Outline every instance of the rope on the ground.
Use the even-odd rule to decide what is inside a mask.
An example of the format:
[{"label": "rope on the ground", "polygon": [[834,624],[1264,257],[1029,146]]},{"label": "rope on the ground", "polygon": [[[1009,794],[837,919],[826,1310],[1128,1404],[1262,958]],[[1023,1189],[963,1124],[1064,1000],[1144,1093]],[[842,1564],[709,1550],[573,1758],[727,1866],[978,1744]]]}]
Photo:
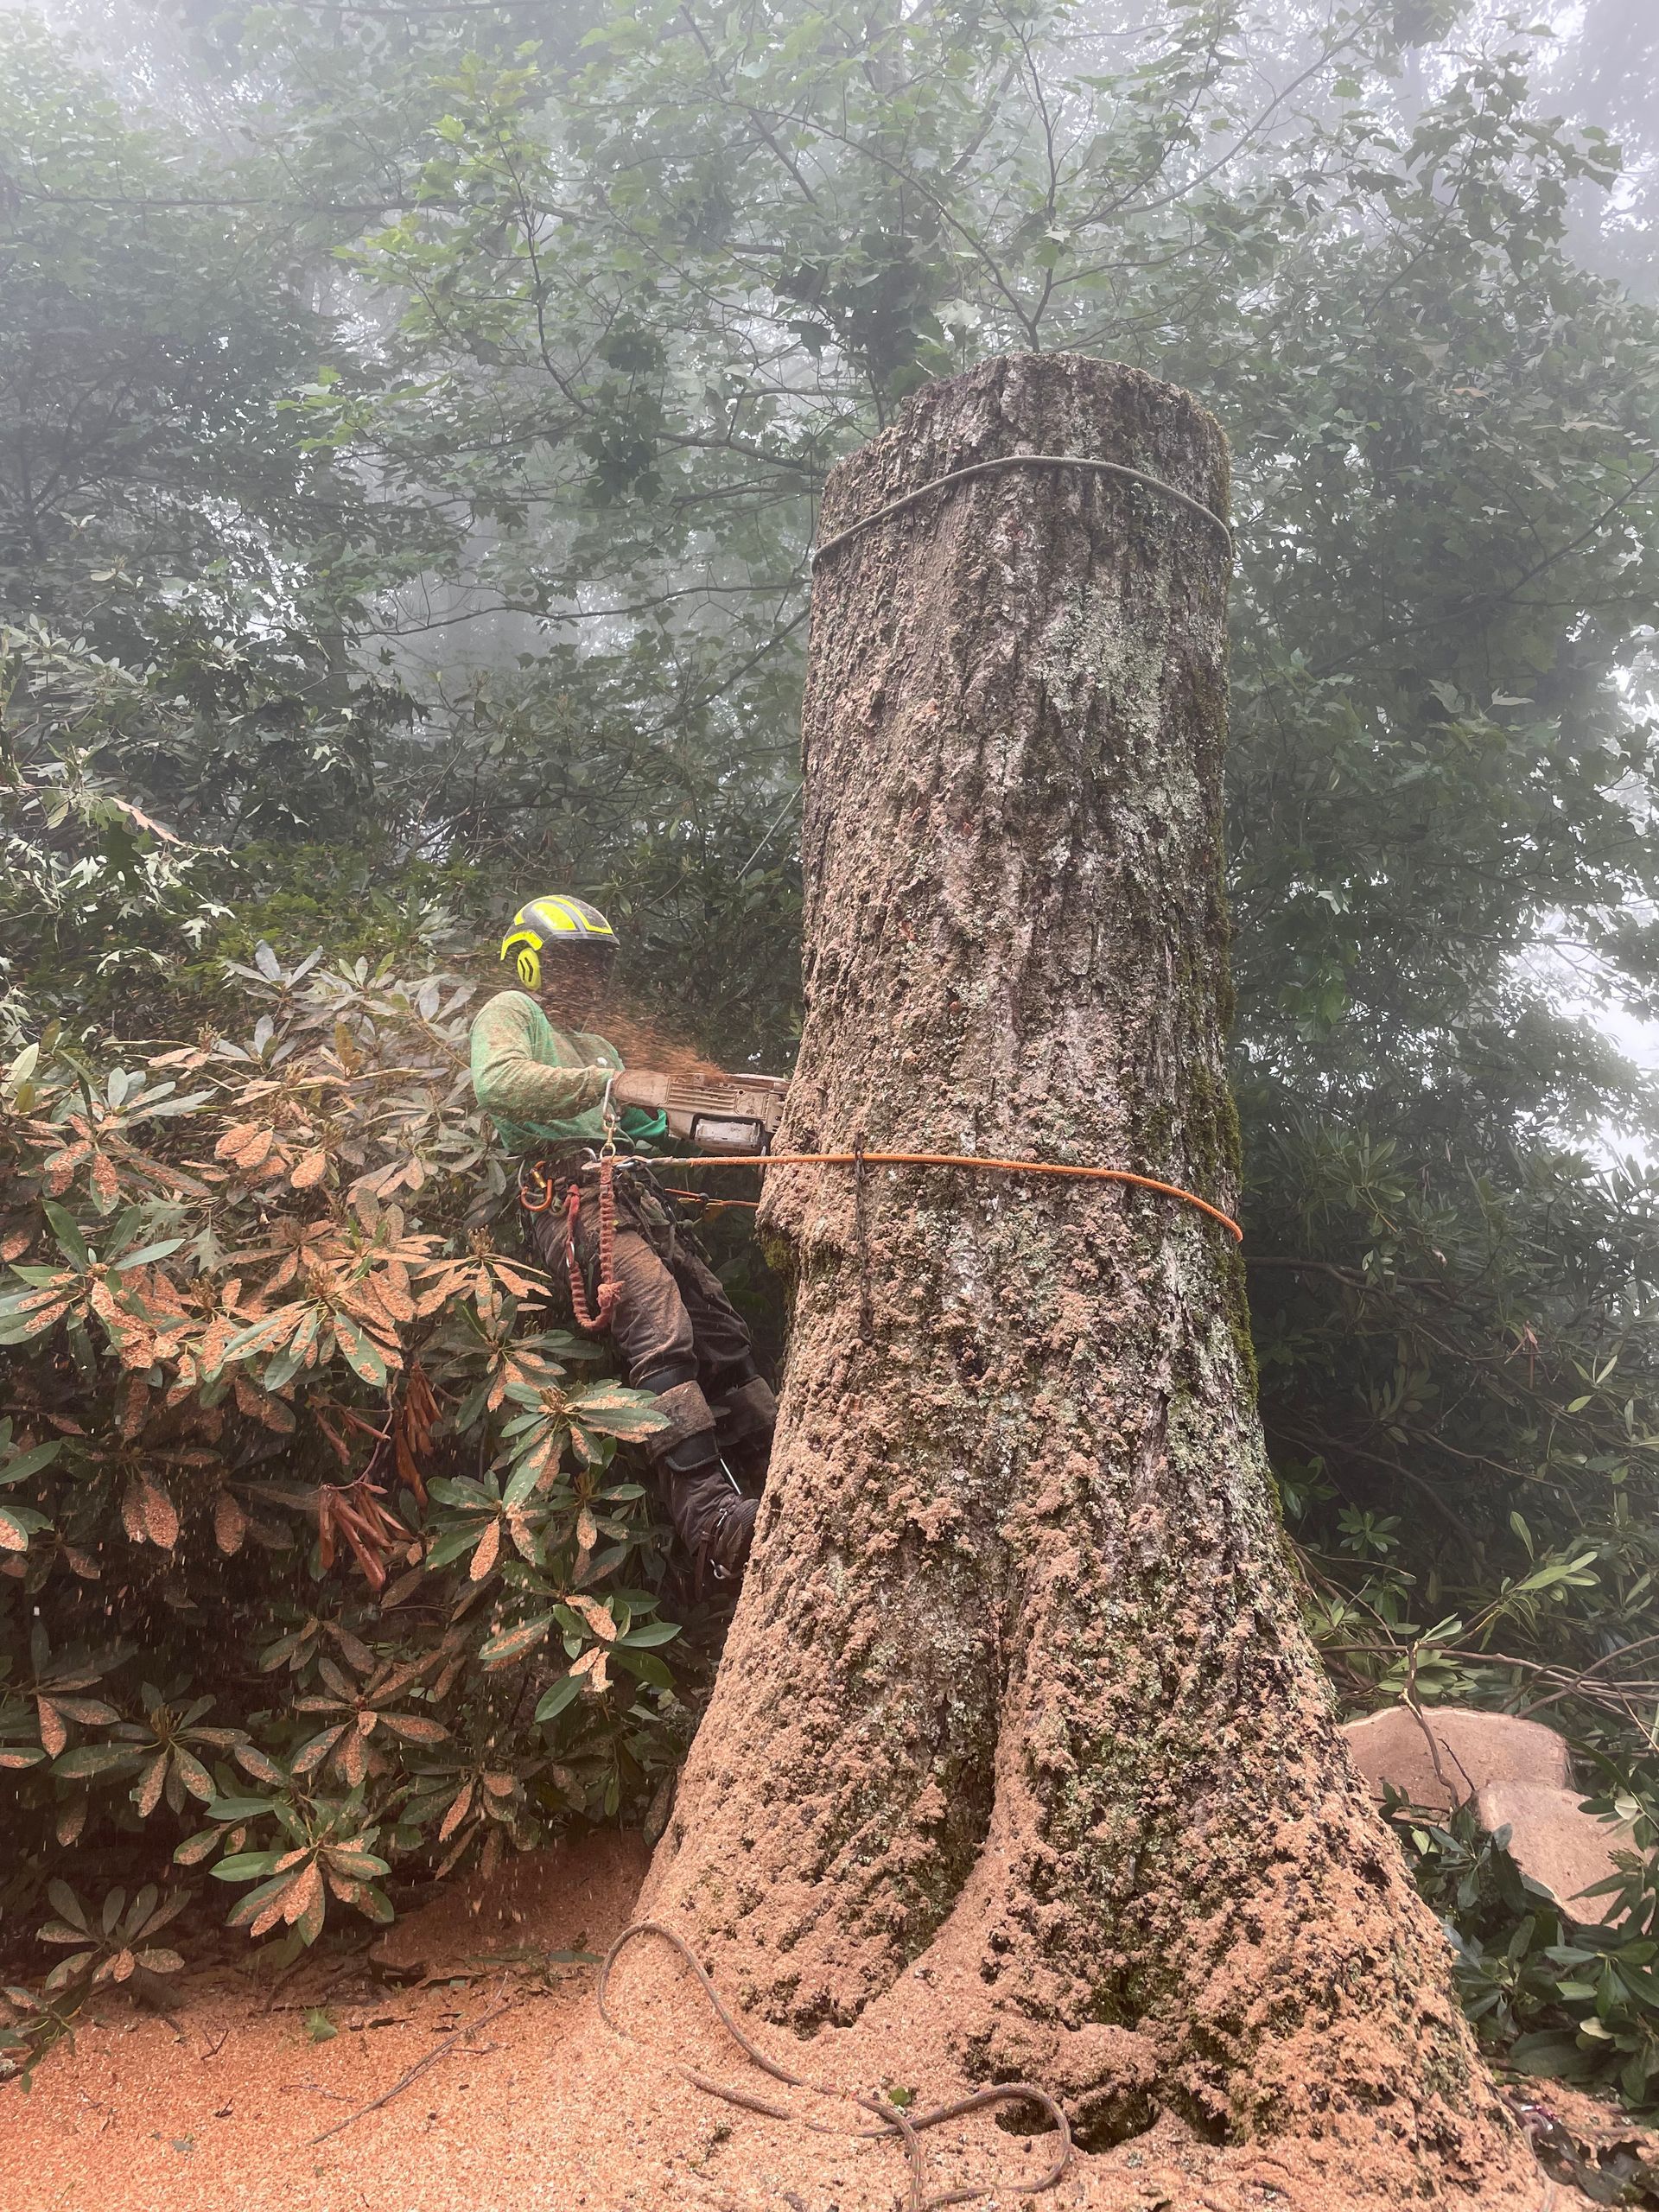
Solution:
[{"label": "rope on the ground", "polygon": [[1019,454],[994,458],[952,470],[880,507],[822,543],[811,551],[810,565],[814,570],[822,559],[861,533],[950,485],[976,477],[1024,467],[1074,468],[1087,473],[1112,475],[1130,480],[1173,500],[1213,524],[1224,537],[1230,557],[1234,545],[1233,534],[1225,521],[1199,500],[1162,480],[1123,464],[1069,454]]},{"label": "rope on the ground", "polygon": [[[803,1166],[841,1166],[861,1169],[879,1166],[928,1166],[1123,1183],[1176,1198],[1214,1219],[1242,1244],[1243,1227],[1220,1208],[1183,1187],[1123,1169],[1046,1161],[942,1154],[882,1153],[862,1150],[836,1153],[721,1154],[673,1159],[661,1163],[677,1170],[732,1167],[766,1168]],[[653,1165],[643,1158],[632,1164]]]},{"label": "rope on the ground", "polygon": [[[972,2202],[1000,2189],[1025,2198],[1056,2187],[1068,2171],[1073,2154],[1069,2125],[1060,2107],[1044,2091],[1023,2082],[1000,2084],[941,2106],[914,2113],[877,2098],[803,2076],[772,2058],[754,2042],[721,1999],[709,1975],[681,1934],[661,1923],[649,1920],[631,1923],[613,1941],[601,1967],[596,1989],[597,2009],[604,2024],[623,2041],[639,2041],[615,2020],[607,2004],[609,1977],[622,1950],[642,1937],[656,1936],[670,1945],[693,1973],[721,2024],[750,2061],[768,2075],[791,2088],[853,2103],[876,2120],[875,2127],[860,2128],[816,2120],[715,2079],[677,2060],[666,2061],[677,2074],[693,2086],[741,2108],[823,2133],[856,2140],[901,2139],[910,2173],[909,2212],[942,2212],[942,2208]],[[956,2118],[1003,2103],[1033,2103],[1048,2115],[1059,2139],[1058,2156],[1049,2170],[1038,2177],[927,2194],[925,2163],[919,2139],[924,2133]]]}]

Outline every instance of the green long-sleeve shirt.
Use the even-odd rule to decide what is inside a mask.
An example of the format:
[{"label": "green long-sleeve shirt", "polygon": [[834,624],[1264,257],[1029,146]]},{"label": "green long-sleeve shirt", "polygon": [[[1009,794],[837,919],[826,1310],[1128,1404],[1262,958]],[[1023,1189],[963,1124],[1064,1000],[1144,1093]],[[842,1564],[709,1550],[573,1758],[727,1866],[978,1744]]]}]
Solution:
[{"label": "green long-sleeve shirt", "polygon": [[[476,1096],[510,1153],[524,1154],[548,1146],[601,1143],[605,1136],[602,1105],[607,1078],[624,1065],[620,1053],[605,1038],[593,1033],[561,1032],[551,1025],[535,1000],[524,992],[507,989],[494,995],[480,1008],[471,1025],[470,1065]],[[630,1107],[620,1116],[620,1132],[631,1146],[647,1145],[666,1134],[664,1116]]]}]

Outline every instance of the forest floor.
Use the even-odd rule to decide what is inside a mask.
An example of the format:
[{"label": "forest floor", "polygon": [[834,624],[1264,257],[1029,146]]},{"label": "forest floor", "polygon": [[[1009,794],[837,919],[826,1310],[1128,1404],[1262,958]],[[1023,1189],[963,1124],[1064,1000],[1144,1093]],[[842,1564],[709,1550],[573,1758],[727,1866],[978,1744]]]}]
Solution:
[{"label": "forest floor", "polygon": [[[639,1944],[620,1963],[613,2005],[635,2040],[615,2036],[596,2017],[593,1956],[628,1919],[645,1859],[637,1839],[597,1836],[570,1852],[537,1892],[505,1881],[453,1894],[397,1926],[374,1950],[308,1958],[285,1981],[261,1988],[240,1961],[193,1973],[175,2012],[143,2013],[110,1992],[41,2063],[30,2090],[0,2088],[0,2170],[7,2212],[656,2212],[673,2206],[728,2212],[897,2212],[908,2200],[899,2146],[816,2132],[722,2101],[680,2078],[671,2061],[697,2066],[751,2095],[804,2107],[836,2129],[861,2121],[855,2110],[785,2092],[743,2060],[712,2020],[690,1977],[664,1948]],[[982,2189],[984,2212],[1327,2212],[1330,2181],[1270,2152],[1219,2153],[1171,2120],[1109,2152],[1077,2156],[1065,2182],[1037,2196],[1029,2186],[1049,2163],[1047,2138],[1010,2135],[982,2113],[927,2135],[928,2194]],[[1553,2104],[1582,2144],[1593,2131],[1629,2142],[1640,2133],[1569,2092]],[[1565,2212],[1590,2200],[1540,2173],[1536,2212]],[[959,2085],[894,2078],[881,2088],[913,2089],[922,2103]]]}]

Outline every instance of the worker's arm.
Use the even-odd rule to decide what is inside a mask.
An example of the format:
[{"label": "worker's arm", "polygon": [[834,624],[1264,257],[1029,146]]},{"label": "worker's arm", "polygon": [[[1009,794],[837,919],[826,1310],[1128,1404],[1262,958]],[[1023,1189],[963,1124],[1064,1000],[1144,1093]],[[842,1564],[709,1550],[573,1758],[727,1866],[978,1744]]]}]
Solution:
[{"label": "worker's arm", "polygon": [[531,1006],[508,993],[489,1002],[474,1019],[471,1037],[471,1066],[474,1090],[480,1103],[490,1116],[521,1123],[550,1124],[570,1121],[600,1105],[615,1071],[603,1066],[569,1067],[546,1064],[534,1058],[530,1047]]}]

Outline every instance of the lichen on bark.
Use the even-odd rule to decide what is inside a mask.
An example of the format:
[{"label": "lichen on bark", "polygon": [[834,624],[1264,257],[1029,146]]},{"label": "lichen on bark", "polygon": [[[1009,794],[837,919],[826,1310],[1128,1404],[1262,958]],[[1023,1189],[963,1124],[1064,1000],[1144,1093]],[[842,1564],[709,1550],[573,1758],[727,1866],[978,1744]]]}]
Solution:
[{"label": "lichen on bark", "polygon": [[[773,1172],[762,1233],[787,1249],[795,1300],[783,1411],[753,1563],[649,1892],[741,2001],[802,2030],[858,2022],[873,2036],[940,2035],[969,2079],[1048,2079],[1097,2145],[1173,2109],[1214,2140],[1296,2135],[1377,2161],[1389,2145],[1410,2184],[1495,2173],[1513,2145],[1450,1991],[1444,1942],[1357,1785],[1298,1610],[1263,1459],[1240,1258],[1228,1236],[1192,1208],[1122,1186],[873,1168]],[[974,478],[861,532],[819,568],[804,719],[806,1023],[779,1150],[944,1151],[1121,1164],[1235,1204],[1238,1140],[1224,1066],[1227,922],[1221,887],[1227,540],[1188,508],[1122,478],[1033,467]],[[823,537],[956,467],[1012,453],[1070,453],[1124,462],[1225,513],[1228,456],[1219,428],[1189,396],[1131,370],[1068,355],[1004,359],[926,392],[830,480]]]}]

